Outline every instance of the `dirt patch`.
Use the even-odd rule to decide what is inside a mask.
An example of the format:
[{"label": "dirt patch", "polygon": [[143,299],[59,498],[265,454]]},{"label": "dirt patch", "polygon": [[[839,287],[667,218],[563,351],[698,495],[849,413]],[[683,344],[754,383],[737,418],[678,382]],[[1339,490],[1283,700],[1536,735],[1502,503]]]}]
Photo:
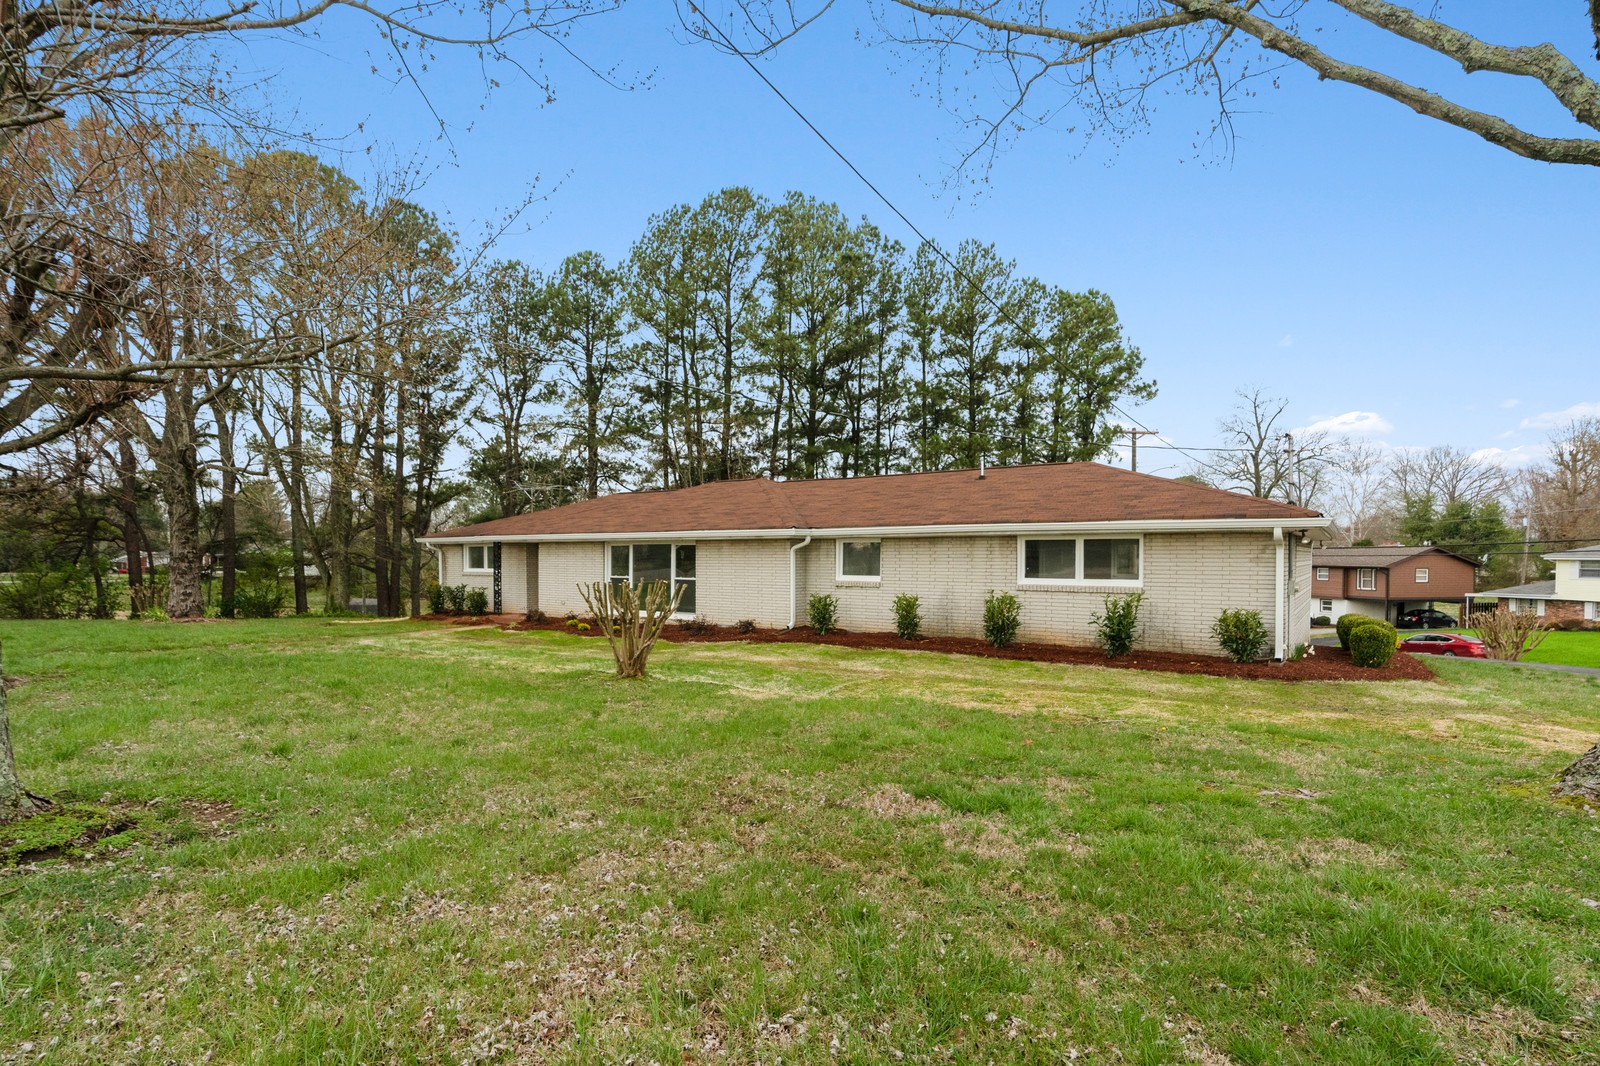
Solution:
[{"label": "dirt patch", "polygon": [[931,799],[919,799],[897,785],[887,785],[854,801],[854,805],[875,815],[885,818],[897,818],[938,813],[941,809],[939,803]]},{"label": "dirt patch", "polygon": [[[977,638],[931,637],[908,642],[891,633],[859,633],[837,630],[821,636],[808,627],[785,630],[759,628],[743,633],[732,626],[670,625],[663,633],[663,639],[676,643],[741,642],[754,643],[802,643],[852,648],[922,651],[1000,659],[1132,669],[1233,678],[1292,681],[1437,681],[1436,675],[1414,656],[1398,653],[1385,668],[1356,667],[1348,653],[1338,648],[1318,648],[1316,654],[1295,662],[1239,664],[1217,656],[1139,650],[1124,658],[1108,659],[1098,648],[1040,643],[1017,644],[1000,650]],[[529,618],[429,616],[429,620],[438,620],[452,625],[479,624],[491,621],[517,631],[552,631],[592,637],[604,636],[598,629],[577,632],[562,620],[535,621]]]}]

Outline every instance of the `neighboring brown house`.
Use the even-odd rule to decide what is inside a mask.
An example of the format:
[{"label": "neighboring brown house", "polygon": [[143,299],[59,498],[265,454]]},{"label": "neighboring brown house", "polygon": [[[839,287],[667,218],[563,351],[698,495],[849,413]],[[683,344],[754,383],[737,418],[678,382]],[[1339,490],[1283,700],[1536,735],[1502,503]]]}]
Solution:
[{"label": "neighboring brown house", "polygon": [[1108,596],[1143,591],[1144,647],[1216,654],[1211,626],[1223,608],[1259,609],[1281,658],[1309,639],[1311,545],[1324,539],[1331,520],[1304,508],[1092,463],[1072,463],[778,483],[761,477],[666,491],[623,493],[429,535],[423,540],[439,553],[441,582],[484,587],[498,611],[584,612],[578,584],[605,580],[670,581],[683,589],[682,613],[728,625],[746,619],[768,627],[804,624],[808,598],[821,593],[837,598],[839,625],[857,631],[891,631],[895,595],[916,593],[929,635],[979,636],[986,594],[1011,591],[1021,603],[1022,639],[1090,644],[1096,635],[1091,620]]},{"label": "neighboring brown house", "polygon": [[1442,602],[1462,607],[1473,592],[1477,563],[1464,556],[1435,547],[1376,546],[1372,547],[1326,547],[1313,550],[1312,614],[1335,618],[1348,613],[1366,614],[1393,622],[1403,611]]}]

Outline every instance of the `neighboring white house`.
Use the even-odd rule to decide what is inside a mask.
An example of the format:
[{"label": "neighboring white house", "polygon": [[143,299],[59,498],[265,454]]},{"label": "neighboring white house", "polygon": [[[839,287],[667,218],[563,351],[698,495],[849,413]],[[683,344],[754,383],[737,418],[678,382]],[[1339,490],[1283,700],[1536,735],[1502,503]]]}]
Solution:
[{"label": "neighboring white house", "polygon": [[1504,600],[1513,610],[1531,610],[1550,621],[1600,621],[1600,544],[1582,548],[1548,554],[1544,557],[1555,565],[1554,579],[1476,593],[1473,600],[1491,599]]},{"label": "neighboring white house", "polygon": [[900,593],[917,593],[927,634],[980,636],[985,596],[992,590],[1012,591],[1022,603],[1021,640],[1089,644],[1095,639],[1090,620],[1108,596],[1143,591],[1144,647],[1216,654],[1209,628],[1224,608],[1259,609],[1281,658],[1310,636],[1311,546],[1321,542],[1332,520],[1304,508],[1087,462],[856,478],[777,482],[762,478],[711,483],[685,489],[623,493],[441,532],[423,538],[439,555],[442,584],[469,584],[489,590],[496,612],[583,613],[578,584],[609,579],[668,580],[684,589],[681,612],[724,625],[746,619],[772,628],[804,624],[807,599],[818,592],[837,597],[839,626],[854,631],[892,631],[892,600]]}]

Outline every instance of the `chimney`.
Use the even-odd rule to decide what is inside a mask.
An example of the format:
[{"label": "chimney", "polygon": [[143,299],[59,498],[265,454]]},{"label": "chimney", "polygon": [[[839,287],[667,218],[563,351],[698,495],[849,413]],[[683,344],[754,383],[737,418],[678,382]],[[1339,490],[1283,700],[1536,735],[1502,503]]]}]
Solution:
[{"label": "chimney", "polygon": [[982,480],[986,478],[985,456],[980,455],[980,462],[978,479]]}]

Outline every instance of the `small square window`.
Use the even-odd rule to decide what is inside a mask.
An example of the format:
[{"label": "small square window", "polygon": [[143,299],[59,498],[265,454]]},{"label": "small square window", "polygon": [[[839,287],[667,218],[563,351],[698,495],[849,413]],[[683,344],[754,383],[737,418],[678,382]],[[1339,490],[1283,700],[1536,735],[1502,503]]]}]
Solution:
[{"label": "small square window", "polygon": [[1329,567],[1317,567],[1315,575],[1317,581],[1324,581],[1329,580]]},{"label": "small square window", "polygon": [[1423,567],[1418,567],[1415,572],[1415,582],[1419,584],[1429,583],[1430,579],[1430,572],[1429,568]]},{"label": "small square window", "polygon": [[841,540],[839,544],[838,565],[838,577],[843,580],[872,580],[880,578],[881,560],[881,541]]},{"label": "small square window", "polygon": [[1580,560],[1578,566],[1578,576],[1581,578],[1600,578],[1600,560]]},{"label": "small square window", "polygon": [[1372,568],[1360,568],[1357,572],[1357,589],[1361,591],[1376,591],[1376,571]]},{"label": "small square window", "polygon": [[1333,607],[1333,601],[1328,599],[1319,600],[1320,604],[1320,611],[1324,614],[1331,614]]},{"label": "small square window", "polygon": [[464,571],[469,572],[485,572],[491,570],[491,565],[488,545],[481,544],[465,545],[465,552]]}]

